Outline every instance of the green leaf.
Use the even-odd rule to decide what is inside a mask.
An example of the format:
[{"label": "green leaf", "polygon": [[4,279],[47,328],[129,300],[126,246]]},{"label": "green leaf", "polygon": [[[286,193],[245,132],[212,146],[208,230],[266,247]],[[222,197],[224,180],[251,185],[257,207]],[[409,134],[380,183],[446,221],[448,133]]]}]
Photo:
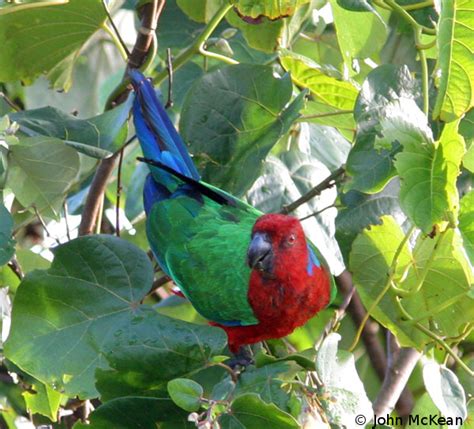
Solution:
[{"label": "green leaf", "polygon": [[17,80],[31,82],[41,73],[53,72],[49,78],[55,89],[67,89],[71,86],[70,71],[67,79],[54,68],[62,61],[72,61],[77,52],[84,44],[100,27],[102,23],[106,18],[105,11],[100,0],[70,0],[67,4],[63,4],[39,8],[24,8],[16,12],[5,15],[0,15],[0,44],[2,48],[0,55],[0,81],[7,82]]},{"label": "green leaf", "polygon": [[354,356],[350,353],[342,350],[338,350],[338,344],[341,338],[339,334],[333,333],[326,337],[319,349],[316,360],[316,369],[318,376],[322,383],[321,391],[318,396],[323,408],[331,423],[343,427],[353,427],[355,420],[358,415],[362,415],[366,417],[366,421],[370,421],[372,414],[372,405],[366,394],[364,387],[356,371]]},{"label": "green leaf", "polygon": [[132,315],[130,324],[116,330],[113,337],[103,349],[109,368],[96,370],[96,386],[100,393],[103,400],[108,400],[126,394],[132,396],[154,396],[158,393],[166,392],[166,384],[169,380],[180,377],[189,377],[195,372],[208,366],[212,356],[221,354],[226,344],[226,335],[220,328],[216,328],[188,323],[159,314],[147,306],[142,306],[139,311]]},{"label": "green leaf", "polygon": [[183,409],[190,412],[197,411],[201,405],[201,399],[204,392],[201,385],[193,380],[181,378],[177,378],[168,382],[167,387],[169,394],[174,403]]},{"label": "green leaf", "polygon": [[339,47],[347,69],[352,74],[358,74],[358,70],[354,70],[353,63],[354,59],[363,59],[368,58],[380,51],[384,45],[388,34],[387,27],[385,23],[374,9],[359,12],[355,17],[353,11],[348,11],[339,5],[340,1],[331,0],[331,4]]},{"label": "green leaf", "polygon": [[36,383],[32,385],[31,390],[23,392],[23,396],[25,400],[28,411],[33,414],[37,413],[47,417],[54,422],[57,420],[58,411],[60,406],[62,395],[48,386],[41,383]]},{"label": "green leaf", "polygon": [[467,149],[463,159],[463,167],[467,169],[472,173],[474,172],[474,109],[471,109],[464,117],[459,124],[459,132],[463,137],[466,143]]},{"label": "green leaf", "polygon": [[[272,67],[248,65],[242,64],[223,68],[207,74],[197,81],[188,94],[182,112],[180,123],[181,134],[193,153],[205,180],[234,194],[241,195],[248,189],[259,175],[264,159],[281,136],[288,131],[302,106],[303,93],[288,105],[292,91],[292,85],[288,74],[281,78],[274,77]],[[245,176],[239,173],[244,170]]]},{"label": "green leaf", "polygon": [[[464,325],[474,318],[474,300],[469,296],[473,277],[473,273],[466,258],[459,232],[451,228],[442,233],[441,239],[420,235],[412,254],[406,243],[401,249],[394,278],[395,285],[407,292],[400,301],[405,310],[414,320],[428,328],[436,325],[436,333],[444,337],[460,335]],[[391,216],[383,216],[381,225],[373,226],[361,233],[354,242],[350,256],[350,266],[356,286],[366,308],[371,308],[374,302],[384,290],[395,254],[404,237],[402,230]],[[396,299],[397,293],[390,287],[370,315],[393,332],[397,337],[402,346],[414,347],[420,350],[432,340],[417,330],[415,325],[406,318],[399,308]],[[448,278],[450,287],[445,287]]]},{"label": "green leaf", "polygon": [[406,102],[404,108],[397,109],[393,116],[389,114],[382,121],[382,132],[389,141],[397,140],[403,145],[403,151],[397,155],[395,165],[401,179],[400,202],[401,206],[412,222],[426,233],[430,232],[433,226],[449,219],[449,212],[456,218],[459,207],[459,198],[456,186],[456,179],[459,174],[460,165],[464,152],[464,142],[462,138],[457,132],[457,123],[453,122],[445,126],[439,142],[432,142],[431,133],[426,123],[422,122],[424,117],[412,101],[412,109]]},{"label": "green leaf", "polygon": [[66,4],[70,0],[24,0],[19,3],[8,0],[0,0],[0,15],[4,15],[13,13],[29,9],[34,9],[48,6]]},{"label": "green leaf", "polygon": [[[176,423],[176,426],[170,426],[181,429],[192,427],[186,425],[186,413],[182,410],[175,406],[171,399],[166,397],[156,398],[126,396],[109,401],[97,408],[90,416],[90,424],[86,424],[78,422],[74,425],[73,429],[135,429],[139,428],[150,429],[154,429],[158,427],[157,423],[164,422],[171,422]],[[160,424],[159,428],[166,426]]]},{"label": "green leaf", "polygon": [[472,25],[472,15],[474,8],[470,0],[447,0],[442,2],[437,41],[438,45],[439,61],[438,66],[441,72],[438,94],[433,112],[433,117],[448,122],[460,117],[474,105],[474,29]]},{"label": "green leaf", "polygon": [[20,143],[10,147],[9,156],[9,169],[7,181],[7,185],[14,193],[18,200],[26,209],[34,205],[40,212],[49,217],[58,217],[62,204],[62,200],[65,194],[75,180],[79,170],[79,157],[75,150],[67,146],[60,140],[50,137],[32,137],[28,138],[20,138]]},{"label": "green leaf", "polygon": [[298,7],[291,17],[273,20],[263,17],[256,20],[243,20],[234,9],[230,11],[226,14],[226,19],[230,25],[241,30],[242,34],[250,47],[268,53],[273,53],[280,47],[286,48],[291,46],[304,27],[307,20],[312,14],[313,9],[312,4],[308,3]]},{"label": "green leaf", "polygon": [[0,201],[0,266],[6,264],[12,257],[15,251],[15,241],[12,237],[13,229],[13,220],[9,212]]},{"label": "green leaf", "polygon": [[471,263],[474,267],[474,190],[472,190],[461,199],[461,207],[459,217],[459,228],[463,237],[464,247],[466,251],[469,256]]},{"label": "green leaf", "polygon": [[261,399],[268,403],[273,403],[282,410],[289,411],[288,404],[289,398],[289,394],[282,389],[282,385],[289,381],[293,380],[297,372],[303,369],[294,362],[289,361],[287,362],[279,362],[267,365],[260,368],[250,368],[240,375],[234,394],[234,398],[247,393],[255,393],[259,395]]},{"label": "green leaf", "polygon": [[273,0],[234,0],[233,2],[234,6],[240,15],[247,18],[258,19],[264,16],[272,20],[292,15],[295,11],[297,7],[310,2],[310,0],[279,0],[281,1]]},{"label": "green leaf", "polygon": [[[463,421],[467,418],[466,399],[464,391],[456,375],[449,369],[439,364],[433,360],[426,360],[423,366],[423,377],[426,389],[434,403],[443,416],[447,418],[451,417],[455,421],[456,417],[460,417]],[[461,425],[449,425],[456,429]]]},{"label": "green leaf", "polygon": [[44,135],[61,139],[68,145],[85,154],[97,158],[106,158],[122,146],[127,136],[128,127],[127,122],[133,98],[130,96],[127,101],[117,107],[102,114],[88,119],[77,119],[57,109],[49,107],[23,111],[10,114],[10,119],[20,124],[20,131],[30,136]]},{"label": "green leaf", "polygon": [[356,103],[354,114],[357,124],[356,140],[347,160],[347,171],[352,178],[347,188],[367,193],[373,193],[380,192],[388,182],[396,173],[393,163],[394,156],[400,149],[398,144],[392,144],[375,150],[376,140],[380,132],[379,123],[384,116],[387,105],[401,99],[415,99],[418,94],[415,83],[406,67],[396,67],[392,65],[384,65],[378,67],[369,73],[363,85]]},{"label": "green leaf", "polygon": [[352,141],[355,133],[356,127],[352,111],[342,111],[336,107],[330,106],[322,102],[312,101],[308,101],[305,107],[301,112],[302,116],[301,120],[303,120],[312,123],[336,128],[347,140]]},{"label": "green leaf", "polygon": [[294,54],[289,51],[285,51],[284,55],[280,56],[281,65],[291,74],[292,80],[299,86],[309,89],[317,101],[341,110],[353,110],[358,93],[358,89],[350,82],[337,79],[327,74],[320,66],[309,59],[300,55]]},{"label": "green leaf", "polygon": [[400,225],[406,218],[400,206],[398,197],[400,188],[398,180],[392,180],[381,192],[374,194],[365,194],[355,191],[351,191],[341,196],[341,200],[344,205],[344,208],[338,210],[336,221],[336,234],[337,240],[344,256],[347,260],[352,244],[358,233],[370,225],[380,225],[382,215],[392,215]]},{"label": "green leaf", "polygon": [[205,365],[210,354],[220,354],[225,343],[225,334],[217,328],[196,326],[160,315],[141,302],[150,289],[153,278],[151,263],[145,253],[126,241],[110,236],[89,236],[79,238],[59,247],[50,269],[46,271],[34,271],[28,274],[19,287],[15,298],[10,336],[5,346],[6,356],[23,370],[46,384],[71,396],[90,397],[97,396],[94,373],[100,369],[114,373],[118,382],[122,376],[132,385],[140,380],[155,385]]},{"label": "green leaf", "polygon": [[[203,2],[196,0],[192,3],[191,2],[181,1],[181,7],[178,5],[176,0],[171,0],[166,2],[166,7],[164,7],[160,18],[160,24],[157,28],[156,32],[159,42],[159,48],[165,50],[166,48],[177,49],[183,49],[190,45],[199,34],[204,26],[188,18],[190,14],[192,5]],[[204,18],[200,13],[205,13],[203,8],[199,8],[195,11],[200,15],[196,18]],[[196,20],[201,21],[201,19]]]},{"label": "green leaf", "polygon": [[230,414],[220,415],[219,422],[224,428],[249,429],[260,429],[265,427],[275,429],[296,429],[300,427],[298,423],[290,414],[286,413],[278,408],[273,404],[267,404],[255,394],[245,394],[237,398],[232,402]]},{"label": "green leaf", "polygon": [[189,17],[195,21],[200,22],[208,22],[225,2],[225,0],[176,0],[177,4]]}]

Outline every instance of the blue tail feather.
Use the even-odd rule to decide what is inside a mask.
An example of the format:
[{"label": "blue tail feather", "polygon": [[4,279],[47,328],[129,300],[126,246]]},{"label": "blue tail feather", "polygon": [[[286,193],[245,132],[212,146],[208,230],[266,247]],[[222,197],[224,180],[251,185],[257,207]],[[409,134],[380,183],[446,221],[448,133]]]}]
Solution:
[{"label": "blue tail feather", "polygon": [[[137,134],[145,157],[159,161],[186,176],[199,181],[200,176],[181,138],[172,123],[167,113],[158,99],[151,83],[137,70],[129,70],[129,74],[136,93],[136,97],[133,109],[134,122]],[[166,186],[177,181],[168,173],[151,166],[153,177]]]}]

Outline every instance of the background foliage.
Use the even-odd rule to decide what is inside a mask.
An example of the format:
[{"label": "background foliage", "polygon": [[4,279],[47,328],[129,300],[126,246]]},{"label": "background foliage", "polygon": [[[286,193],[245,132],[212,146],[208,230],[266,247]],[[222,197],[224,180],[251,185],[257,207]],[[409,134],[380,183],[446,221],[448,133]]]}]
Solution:
[{"label": "background foliage", "polygon": [[[296,209],[309,235],[327,257],[336,276],[349,269],[363,305],[372,319],[372,340],[386,347],[391,366],[408,350],[415,358],[412,364],[397,368],[410,379],[403,395],[409,407],[398,405],[392,416],[406,416],[414,405],[414,414],[464,418],[464,428],[474,428],[473,384],[474,258],[474,112],[474,8],[469,0],[422,1],[412,0],[167,0],[156,31],[157,42],[143,67],[161,89],[165,103],[170,90],[173,104],[169,111],[206,181],[242,197],[266,212],[279,211],[323,181],[332,172],[338,172],[336,183]],[[172,286],[148,256],[141,192],[147,168],[135,160],[140,153],[129,116],[132,99],[122,82],[127,53],[118,36],[132,49],[146,1],[56,0],[27,0],[19,2],[0,1],[0,305],[1,311],[0,426],[11,429],[50,425],[55,428],[250,428],[353,428],[370,422],[374,410],[390,414],[398,395],[384,383],[369,342],[358,342],[364,324],[352,314],[334,325],[334,307],[326,310],[286,339],[254,346],[255,363],[239,375],[225,364],[229,355],[223,331],[210,327],[185,301],[170,292]],[[76,238],[81,215],[88,215],[85,203],[101,159],[119,159],[107,184],[94,235]],[[167,49],[173,59],[173,85],[168,88]],[[109,8],[120,34],[115,33],[107,12]]]}]

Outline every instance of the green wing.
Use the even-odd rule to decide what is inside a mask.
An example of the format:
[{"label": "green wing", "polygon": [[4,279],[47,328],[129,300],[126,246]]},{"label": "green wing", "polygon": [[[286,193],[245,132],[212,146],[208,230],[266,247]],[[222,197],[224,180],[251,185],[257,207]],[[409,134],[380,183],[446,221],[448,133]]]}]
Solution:
[{"label": "green wing", "polygon": [[236,200],[236,206],[221,205],[204,196],[203,203],[196,201],[185,194],[155,203],[148,215],[147,226],[147,233],[154,252],[161,264],[177,284],[199,313],[209,320],[225,324],[254,325],[258,322],[247,300],[250,271],[246,263],[246,253],[250,240],[251,230],[257,218],[261,213],[241,201]]}]

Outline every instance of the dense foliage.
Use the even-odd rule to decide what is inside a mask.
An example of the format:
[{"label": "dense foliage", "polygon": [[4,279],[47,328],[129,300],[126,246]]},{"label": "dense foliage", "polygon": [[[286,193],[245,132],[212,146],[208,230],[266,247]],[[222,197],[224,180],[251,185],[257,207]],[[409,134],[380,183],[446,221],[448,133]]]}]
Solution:
[{"label": "dense foliage", "polygon": [[[387,345],[388,363],[408,379],[408,410],[398,406],[391,416],[414,414],[463,418],[465,428],[473,428],[474,312],[474,143],[474,8],[470,0],[283,0],[168,0],[159,18],[155,41],[142,67],[173,105],[168,109],[206,181],[243,198],[266,212],[278,212],[334,173],[335,183],[294,210],[311,238],[327,258],[335,275],[349,269],[363,305],[372,318],[371,343],[359,341],[364,324],[349,315],[340,320],[341,293],[334,304],[286,339],[253,347],[255,363],[239,374],[225,364],[230,355],[223,331],[209,326],[185,300],[171,293],[171,286],[148,252],[141,192],[148,167],[135,160],[140,153],[129,116],[132,99],[123,80],[129,47],[131,51],[148,1],[54,0],[0,1],[0,305],[1,311],[0,426],[11,429],[50,424],[55,428],[259,428],[356,428],[372,421],[374,400],[386,418],[394,406],[380,407],[381,402],[399,397],[384,383],[370,344]],[[91,216],[89,204],[95,194],[98,205],[95,234],[77,237],[79,221]],[[95,188],[106,159],[113,167],[104,194]],[[396,360],[407,349],[416,357],[411,367]],[[108,8],[118,29],[111,24]]]}]

